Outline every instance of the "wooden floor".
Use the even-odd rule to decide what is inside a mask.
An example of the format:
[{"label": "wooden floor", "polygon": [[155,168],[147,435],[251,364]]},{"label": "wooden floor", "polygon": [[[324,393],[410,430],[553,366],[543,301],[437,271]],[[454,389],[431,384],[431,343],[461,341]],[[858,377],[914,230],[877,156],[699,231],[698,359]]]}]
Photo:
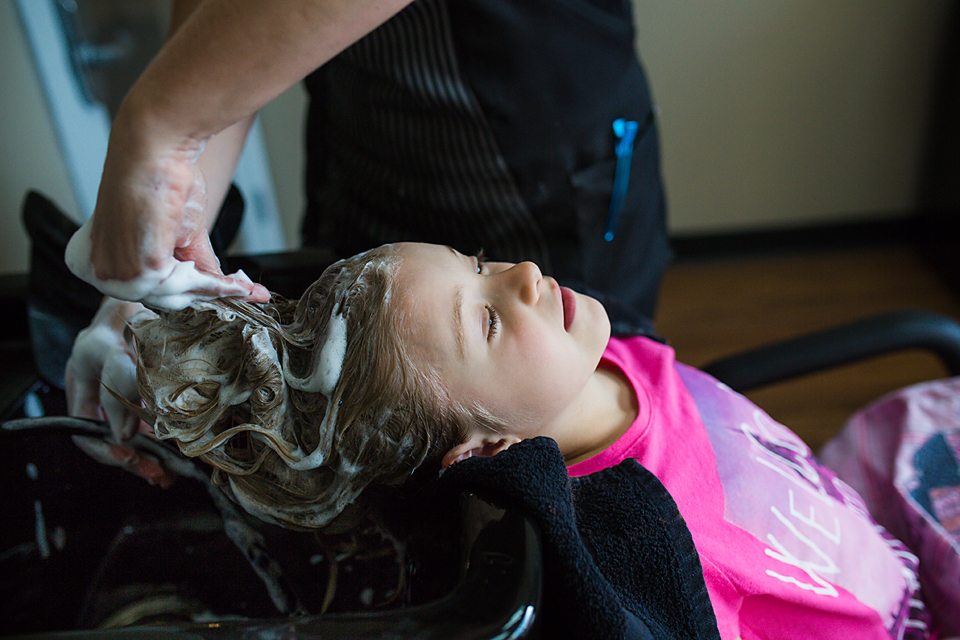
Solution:
[{"label": "wooden floor", "polygon": [[[914,249],[904,246],[882,246],[865,248],[824,250],[733,258],[689,259],[674,263],[665,274],[659,305],[657,329],[676,349],[678,360],[697,366],[736,351],[891,310],[922,308],[960,318],[960,299],[922,259]],[[771,386],[747,394],[774,418],[800,434],[815,450],[838,430],[853,411],[889,391],[918,381],[943,376],[945,372],[936,357],[923,352],[905,352]]]}]

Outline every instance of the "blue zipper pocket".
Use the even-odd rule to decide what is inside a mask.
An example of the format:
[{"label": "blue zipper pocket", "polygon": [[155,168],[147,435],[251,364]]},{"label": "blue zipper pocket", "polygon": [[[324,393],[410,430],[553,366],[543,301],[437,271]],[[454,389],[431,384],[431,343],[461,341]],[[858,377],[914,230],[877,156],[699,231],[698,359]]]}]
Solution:
[{"label": "blue zipper pocket", "polygon": [[616,156],[616,166],[612,193],[604,233],[604,239],[609,242],[614,238],[623,207],[628,187],[633,148],[639,126],[637,122],[619,118],[613,122],[613,131],[618,140],[615,150]]}]

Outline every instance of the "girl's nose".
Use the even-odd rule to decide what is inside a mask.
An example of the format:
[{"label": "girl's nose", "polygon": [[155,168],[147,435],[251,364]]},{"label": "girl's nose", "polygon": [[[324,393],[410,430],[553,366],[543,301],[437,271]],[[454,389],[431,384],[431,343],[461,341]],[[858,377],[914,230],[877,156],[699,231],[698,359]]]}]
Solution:
[{"label": "girl's nose", "polygon": [[542,274],[538,266],[532,262],[523,262],[515,265],[506,272],[510,276],[512,285],[523,302],[527,304],[534,304],[539,298],[539,284],[542,279]]}]

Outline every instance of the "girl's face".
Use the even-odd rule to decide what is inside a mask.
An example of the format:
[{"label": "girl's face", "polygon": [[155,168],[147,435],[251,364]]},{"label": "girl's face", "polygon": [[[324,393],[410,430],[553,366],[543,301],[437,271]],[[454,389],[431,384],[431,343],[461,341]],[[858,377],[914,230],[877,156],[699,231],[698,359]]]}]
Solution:
[{"label": "girl's face", "polygon": [[419,244],[403,244],[396,246],[402,258],[396,277],[398,301],[405,319],[402,338],[415,362],[435,371],[452,398],[467,407],[480,406],[513,429],[512,434],[521,438],[553,434],[559,425],[584,416],[584,390],[598,364],[610,335],[610,323],[599,301],[559,286],[553,278],[543,276],[534,263],[481,263],[446,246]]}]

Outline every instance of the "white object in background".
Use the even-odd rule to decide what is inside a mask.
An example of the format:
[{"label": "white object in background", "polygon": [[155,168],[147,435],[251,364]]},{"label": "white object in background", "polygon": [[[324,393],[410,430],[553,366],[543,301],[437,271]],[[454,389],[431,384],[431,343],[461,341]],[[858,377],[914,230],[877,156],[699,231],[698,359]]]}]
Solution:
[{"label": "white object in background", "polygon": [[[95,60],[98,55],[124,55],[123,43],[102,47],[83,41],[75,22],[76,0],[16,0],[23,26],[46,98],[79,208],[73,215],[80,224],[91,216],[94,210],[109,138],[110,118],[107,108],[92,96],[84,76],[84,61]],[[252,128],[233,180],[243,194],[245,205],[243,221],[239,230],[238,247],[248,254],[282,251],[288,248],[280,218],[261,127],[257,120]]]},{"label": "white object in background", "polygon": [[275,195],[275,191],[269,168],[269,162],[259,117],[254,122],[247,138],[245,146],[234,175],[234,181],[243,195],[245,205],[243,218],[238,234],[237,249],[249,254],[256,254],[283,251],[289,248],[286,239]]},{"label": "white object in background", "polygon": [[69,47],[55,0],[16,0],[25,32],[48,104],[56,133],[64,155],[64,159],[80,211],[76,212],[81,222],[92,216],[106,152],[111,120],[104,106],[88,99],[73,68]]}]

